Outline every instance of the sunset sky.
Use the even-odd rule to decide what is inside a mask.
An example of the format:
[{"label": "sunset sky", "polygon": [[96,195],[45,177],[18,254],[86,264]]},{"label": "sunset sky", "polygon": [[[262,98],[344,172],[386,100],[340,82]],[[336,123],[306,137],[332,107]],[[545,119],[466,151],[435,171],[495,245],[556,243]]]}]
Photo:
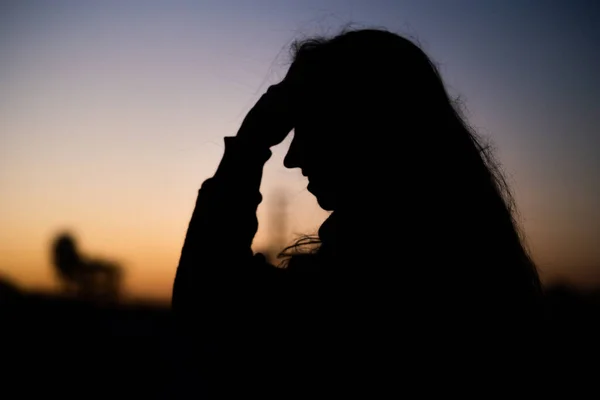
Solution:
[{"label": "sunset sky", "polygon": [[[131,295],[168,299],[184,235],[200,184],[214,173],[223,151],[223,136],[234,135],[245,114],[264,91],[284,75],[290,60],[289,45],[295,40],[315,35],[334,34],[344,27],[383,27],[417,40],[438,65],[452,95],[461,97],[470,123],[493,142],[514,191],[528,245],[546,283],[563,279],[582,285],[600,285],[600,134],[596,120],[600,115],[600,7],[594,1],[404,1],[398,0],[212,1],[21,1],[0,2],[0,275],[26,288],[53,288],[57,285],[48,250],[53,236],[66,228],[75,234],[85,254],[120,262],[126,270],[126,287]],[[265,246],[269,236],[269,206],[277,189],[285,190],[289,198],[288,238],[315,231],[327,214],[319,209],[299,171],[285,169],[282,163],[290,138],[277,148],[266,167],[262,189],[265,200],[259,209],[260,228],[254,248]]]}]

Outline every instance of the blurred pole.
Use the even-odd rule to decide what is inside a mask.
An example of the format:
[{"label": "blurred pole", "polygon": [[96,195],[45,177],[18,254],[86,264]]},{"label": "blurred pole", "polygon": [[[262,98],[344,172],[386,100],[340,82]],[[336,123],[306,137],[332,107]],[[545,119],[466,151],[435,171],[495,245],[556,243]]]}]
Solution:
[{"label": "blurred pole", "polygon": [[269,238],[268,253],[266,256],[269,262],[275,265],[279,263],[277,257],[277,256],[287,244],[288,214],[288,206],[289,202],[287,193],[284,189],[278,188],[273,192],[271,206],[269,210],[268,222],[269,226]]}]

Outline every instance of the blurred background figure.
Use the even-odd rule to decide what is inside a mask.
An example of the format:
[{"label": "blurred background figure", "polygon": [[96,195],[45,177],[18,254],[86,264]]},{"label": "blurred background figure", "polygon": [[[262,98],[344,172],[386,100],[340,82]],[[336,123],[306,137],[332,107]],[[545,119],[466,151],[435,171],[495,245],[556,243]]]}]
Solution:
[{"label": "blurred background figure", "polygon": [[121,267],[111,262],[100,260],[86,259],[79,251],[75,239],[69,233],[61,233],[53,240],[52,250],[53,264],[56,270],[58,278],[61,280],[64,292],[79,297],[95,300],[117,300],[121,292],[122,271]]}]

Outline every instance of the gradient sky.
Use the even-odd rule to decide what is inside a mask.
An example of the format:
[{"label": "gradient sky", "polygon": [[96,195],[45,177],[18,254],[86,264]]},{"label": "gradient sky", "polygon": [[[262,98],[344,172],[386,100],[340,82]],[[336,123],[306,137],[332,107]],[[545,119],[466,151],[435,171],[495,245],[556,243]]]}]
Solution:
[{"label": "gradient sky", "polygon": [[[291,41],[314,35],[334,34],[350,23],[355,27],[384,27],[415,39],[437,63],[452,95],[461,97],[470,123],[482,134],[492,140],[514,190],[526,239],[545,282],[565,279],[581,285],[600,285],[600,139],[596,120],[600,113],[600,7],[593,1],[411,1],[387,0],[343,1],[325,0],[287,1],[2,1],[0,14],[0,274],[27,288],[56,288],[49,255],[49,242],[62,228],[74,232],[85,253],[121,262],[126,269],[128,290],[133,295],[169,298],[180,249],[199,185],[214,173],[223,151],[223,136],[234,134],[246,112],[270,84],[278,81],[286,72]],[[290,140],[284,141],[266,166],[262,189],[265,199],[259,210],[260,227],[254,247],[265,246],[269,232],[268,214],[271,194],[281,187],[289,193],[289,235],[314,232],[326,216],[306,190],[306,182],[299,172],[286,170],[281,163]]]}]

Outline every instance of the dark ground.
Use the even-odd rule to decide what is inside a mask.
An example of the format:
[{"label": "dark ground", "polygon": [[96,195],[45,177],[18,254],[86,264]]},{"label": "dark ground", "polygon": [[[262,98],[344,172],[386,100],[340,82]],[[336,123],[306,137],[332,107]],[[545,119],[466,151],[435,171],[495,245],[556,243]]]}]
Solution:
[{"label": "dark ground", "polygon": [[161,306],[154,304],[101,304],[45,294],[22,293],[9,286],[0,287],[0,363],[3,367],[1,373],[4,391],[20,397],[28,395],[41,395],[45,397],[80,398],[112,397],[130,394],[143,398],[171,398],[174,371],[177,364],[174,359],[176,353],[173,347],[176,343],[172,337],[171,315],[167,305]]},{"label": "dark ground", "polygon": [[[4,391],[20,397],[36,394],[46,397],[76,398],[87,397],[120,397],[130,394],[138,398],[173,398],[174,380],[178,370],[176,340],[173,335],[172,319],[168,305],[146,304],[97,304],[63,297],[21,292],[11,285],[0,283],[0,326],[2,378]],[[600,292],[580,293],[565,287],[556,287],[547,291],[547,302],[552,318],[549,335],[552,339],[548,351],[552,351],[552,341],[567,350],[572,342],[577,351],[584,350],[600,339]]]}]

